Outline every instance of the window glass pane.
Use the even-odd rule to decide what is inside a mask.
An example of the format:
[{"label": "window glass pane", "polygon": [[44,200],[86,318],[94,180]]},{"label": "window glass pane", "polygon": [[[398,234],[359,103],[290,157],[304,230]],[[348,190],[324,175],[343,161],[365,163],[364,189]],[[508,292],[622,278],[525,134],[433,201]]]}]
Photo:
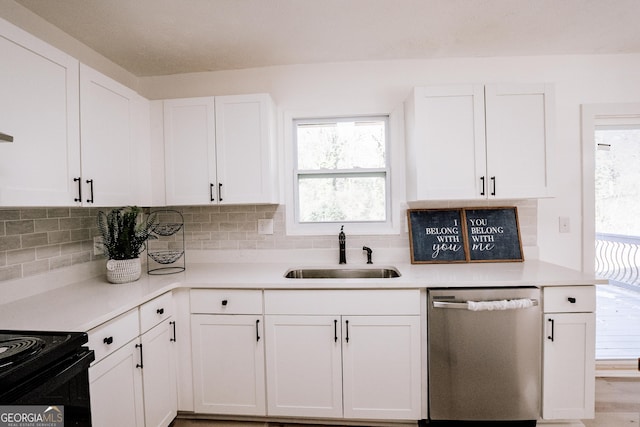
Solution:
[{"label": "window glass pane", "polygon": [[299,185],[299,222],[326,222],[359,221],[386,221],[386,211],[385,206],[386,194],[385,175],[380,176],[312,177],[301,176],[298,181]]},{"label": "window glass pane", "polygon": [[602,128],[596,130],[595,137],[597,146],[595,175],[596,215],[596,232],[605,233],[640,236],[640,223],[638,219],[640,215],[640,173],[640,128],[633,128],[628,129]]},{"label": "window glass pane", "polygon": [[326,169],[385,168],[385,140],[386,130],[385,121],[366,121],[340,121],[332,123],[320,123],[298,122],[296,127],[297,137],[298,169],[303,170]]}]

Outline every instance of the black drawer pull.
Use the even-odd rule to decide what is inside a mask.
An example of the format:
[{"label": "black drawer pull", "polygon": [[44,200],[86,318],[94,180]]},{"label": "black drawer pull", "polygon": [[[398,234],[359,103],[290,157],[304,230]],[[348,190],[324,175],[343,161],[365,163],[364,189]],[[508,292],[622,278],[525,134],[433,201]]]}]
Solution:
[{"label": "black drawer pull", "polygon": [[170,338],[171,343],[172,342],[176,342],[176,322],[174,321],[170,321],[169,324],[172,325],[173,331],[173,338]]},{"label": "black drawer pull", "polygon": [[93,179],[88,179],[90,180],[86,180],[86,183],[90,185],[90,198],[85,201],[88,203],[94,203],[94,183]]},{"label": "black drawer pull", "polygon": [[547,321],[551,323],[551,335],[550,335],[546,338],[553,342],[555,337],[554,325],[554,319],[551,319],[551,318]]},{"label": "black drawer pull", "polygon": [[135,347],[138,348],[139,348],[140,354],[140,363],[138,364],[136,364],[136,368],[140,368],[143,369],[143,357],[142,344],[136,344]]},{"label": "black drawer pull", "polygon": [[82,186],[81,179],[79,176],[78,178],[74,178],[73,180],[78,183],[78,198],[74,198],[74,201],[77,202],[81,202],[82,200]]},{"label": "black drawer pull", "polygon": [[157,309],[157,314],[162,315],[164,314],[164,308],[159,308],[161,309]]},{"label": "black drawer pull", "polygon": [[113,343],[113,337],[112,336],[104,338],[103,343],[109,345]]},{"label": "black drawer pull", "polygon": [[228,302],[228,300],[224,299],[226,300],[222,300],[222,304],[223,306],[227,306]]},{"label": "black drawer pull", "polygon": [[259,332],[259,325],[260,321],[258,318],[256,321],[256,340],[258,343],[261,338]]},{"label": "black drawer pull", "polygon": [[348,344],[349,340],[349,321],[347,320],[345,321],[346,325],[346,341]]},{"label": "black drawer pull", "polygon": [[568,297],[568,301],[573,304],[577,303],[576,302],[576,298],[572,297]]}]

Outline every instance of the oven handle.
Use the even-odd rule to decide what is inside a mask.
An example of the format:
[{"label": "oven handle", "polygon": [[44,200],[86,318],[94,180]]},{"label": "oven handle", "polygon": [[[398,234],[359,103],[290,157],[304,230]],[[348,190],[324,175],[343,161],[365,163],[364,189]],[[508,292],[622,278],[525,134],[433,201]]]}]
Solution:
[{"label": "oven handle", "polygon": [[[451,302],[433,301],[433,308],[454,309],[458,309],[471,310],[469,307],[469,302]],[[534,299],[529,299],[531,306],[538,306],[538,300]],[[499,303],[505,300],[498,300],[494,301],[483,301],[489,303]],[[507,309],[520,309],[529,308],[531,307],[515,307]],[[494,311],[506,310],[504,309],[494,309]],[[487,310],[477,310],[480,311],[489,311]],[[517,300],[509,300],[512,301],[519,301]]]}]

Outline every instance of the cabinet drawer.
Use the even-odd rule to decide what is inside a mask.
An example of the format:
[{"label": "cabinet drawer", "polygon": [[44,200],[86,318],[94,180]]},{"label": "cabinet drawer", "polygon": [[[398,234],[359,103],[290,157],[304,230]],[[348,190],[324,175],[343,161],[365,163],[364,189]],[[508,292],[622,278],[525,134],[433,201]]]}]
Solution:
[{"label": "cabinet drawer", "polygon": [[229,290],[191,289],[190,296],[191,313],[226,314],[260,314],[263,312],[262,301],[262,291],[258,290]]},{"label": "cabinet drawer", "polygon": [[88,331],[88,347],[95,352],[95,363],[97,362],[121,347],[139,335],[139,317],[137,309],[133,309],[99,326]]},{"label": "cabinet drawer", "polygon": [[173,315],[173,299],[171,291],[155,298],[140,306],[140,328],[142,334],[154,326]]},{"label": "cabinet drawer", "polygon": [[545,287],[543,290],[543,309],[545,313],[570,312],[594,312],[596,304],[595,286],[560,286],[558,287]]},{"label": "cabinet drawer", "polygon": [[416,289],[408,289],[406,290],[320,290],[316,291],[304,290],[283,290],[265,291],[265,314],[308,315],[420,315],[420,291]]}]

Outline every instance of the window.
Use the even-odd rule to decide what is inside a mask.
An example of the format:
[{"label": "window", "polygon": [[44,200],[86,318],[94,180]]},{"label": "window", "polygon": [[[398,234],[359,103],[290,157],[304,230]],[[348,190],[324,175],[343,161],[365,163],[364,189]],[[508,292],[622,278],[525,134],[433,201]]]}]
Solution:
[{"label": "window", "polygon": [[294,188],[295,222],[299,224],[342,223],[353,223],[388,224],[390,220],[390,169],[388,139],[388,116],[376,116],[372,117],[311,119],[298,119],[293,121],[294,162]]}]

